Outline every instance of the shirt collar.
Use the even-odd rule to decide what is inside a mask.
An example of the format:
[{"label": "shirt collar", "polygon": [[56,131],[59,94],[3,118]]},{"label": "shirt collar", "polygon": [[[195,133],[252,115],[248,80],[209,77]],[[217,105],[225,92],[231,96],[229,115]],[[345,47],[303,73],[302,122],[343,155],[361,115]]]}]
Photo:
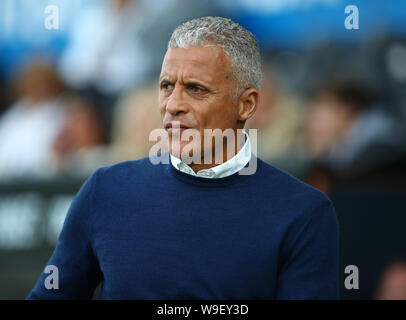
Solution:
[{"label": "shirt collar", "polygon": [[207,178],[223,178],[231,175],[239,171],[244,168],[251,158],[251,146],[249,136],[243,129],[246,139],[246,140],[243,146],[236,155],[227,161],[217,166],[213,167],[209,169],[205,169],[199,170],[196,174],[190,166],[183,162],[178,158],[170,154],[171,162],[174,167],[178,170],[187,174]]}]

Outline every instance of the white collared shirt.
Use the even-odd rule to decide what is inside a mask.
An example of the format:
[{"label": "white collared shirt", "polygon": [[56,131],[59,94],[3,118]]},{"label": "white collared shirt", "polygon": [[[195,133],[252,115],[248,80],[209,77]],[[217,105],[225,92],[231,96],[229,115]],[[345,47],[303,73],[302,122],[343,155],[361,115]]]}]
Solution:
[{"label": "white collared shirt", "polygon": [[241,170],[247,165],[251,158],[251,147],[250,140],[248,134],[243,130],[246,140],[243,146],[236,155],[227,161],[221,164],[211,168],[199,170],[196,174],[191,167],[179,159],[171,154],[170,156],[172,165],[178,170],[185,173],[195,176],[207,178],[223,178],[231,175]]}]

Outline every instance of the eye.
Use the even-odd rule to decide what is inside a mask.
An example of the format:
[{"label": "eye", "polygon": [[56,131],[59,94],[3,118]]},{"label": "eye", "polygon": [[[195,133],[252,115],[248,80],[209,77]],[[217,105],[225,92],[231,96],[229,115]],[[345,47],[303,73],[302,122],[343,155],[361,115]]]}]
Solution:
[{"label": "eye", "polygon": [[199,93],[199,92],[203,92],[203,89],[199,87],[194,87],[192,88],[194,92]]},{"label": "eye", "polygon": [[160,90],[165,97],[170,96],[174,88],[174,85],[167,81],[162,81],[160,85]]},{"label": "eye", "polygon": [[189,90],[190,90],[194,93],[199,94],[203,94],[207,93],[207,89],[204,88],[200,86],[195,85],[191,85],[190,87],[189,85]]},{"label": "eye", "polygon": [[160,86],[161,90],[171,90],[173,89],[173,85],[170,83],[166,81],[163,81]]}]

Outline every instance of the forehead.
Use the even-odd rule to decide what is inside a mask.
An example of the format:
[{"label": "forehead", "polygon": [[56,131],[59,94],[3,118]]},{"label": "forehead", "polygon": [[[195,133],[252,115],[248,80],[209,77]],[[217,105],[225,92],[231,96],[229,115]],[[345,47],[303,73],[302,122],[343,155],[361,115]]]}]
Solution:
[{"label": "forehead", "polygon": [[185,49],[183,48],[170,48],[166,53],[162,66],[161,77],[177,77],[181,73],[182,77],[201,78],[202,80],[211,81],[216,79],[217,77],[227,75],[230,71],[230,62],[228,57],[221,48],[210,46],[192,46]]}]

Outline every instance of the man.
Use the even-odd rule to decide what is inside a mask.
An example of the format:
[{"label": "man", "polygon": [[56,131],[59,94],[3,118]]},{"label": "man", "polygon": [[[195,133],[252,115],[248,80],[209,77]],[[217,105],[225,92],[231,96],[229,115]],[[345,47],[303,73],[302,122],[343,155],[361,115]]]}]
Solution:
[{"label": "man", "polygon": [[[187,22],[174,30],[163,63],[160,78],[159,102],[163,124],[169,135],[171,164],[153,164],[149,158],[123,163],[96,171],[81,188],[69,210],[56,248],[48,264],[58,268],[58,289],[52,288],[47,280],[50,274],[43,273],[28,298],[35,299],[48,299],[91,298],[96,286],[102,282],[100,299],[336,299],[338,294],[337,253],[337,220],[330,200],[321,192],[251,155],[251,144],[248,134],[243,144],[224,144],[224,149],[231,150],[230,145],[238,145],[233,155],[224,151],[222,163],[194,161],[189,165],[181,160],[188,143],[203,146],[205,153],[209,147],[204,142],[204,129],[214,129],[238,131],[252,115],[256,108],[261,77],[260,57],[257,44],[252,34],[231,20],[217,17],[204,17]],[[188,130],[198,131],[202,140],[179,141],[179,137]],[[240,174],[253,161],[257,161],[256,171],[251,174]]]}]

